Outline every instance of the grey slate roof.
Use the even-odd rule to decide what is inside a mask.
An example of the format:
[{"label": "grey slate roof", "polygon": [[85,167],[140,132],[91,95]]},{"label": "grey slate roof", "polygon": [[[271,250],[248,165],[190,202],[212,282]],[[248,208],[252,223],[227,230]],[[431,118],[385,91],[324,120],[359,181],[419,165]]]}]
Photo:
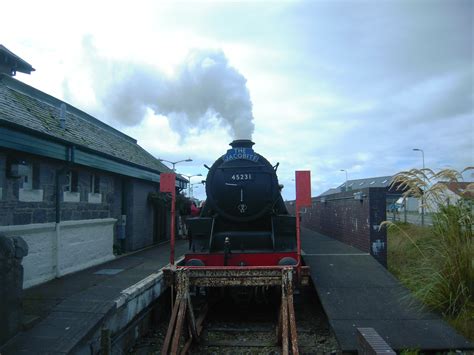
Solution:
[{"label": "grey slate roof", "polygon": [[82,146],[92,150],[134,165],[158,172],[172,172],[170,169],[137,144],[136,140],[111,127],[71,105],[67,105],[67,110],[65,128],[61,128],[59,118],[61,101],[34,88],[6,75],[0,74],[0,125],[4,122],[21,126],[73,144],[77,146]]},{"label": "grey slate roof", "polygon": [[[392,180],[393,176],[384,176],[380,177],[376,177],[360,179],[348,180],[347,183],[349,190],[356,190],[369,187],[389,187]],[[331,188],[317,196],[318,197],[326,196],[338,193],[343,191],[341,190],[346,186],[346,182],[345,182],[336,188]]]},{"label": "grey slate roof", "polygon": [[[360,179],[350,180],[347,181],[347,186],[348,188],[353,190],[370,187],[388,187],[390,184],[393,177],[394,176],[383,176],[381,177],[376,177]],[[344,183],[339,186],[336,188],[340,191],[341,188],[345,187],[346,183]]]}]

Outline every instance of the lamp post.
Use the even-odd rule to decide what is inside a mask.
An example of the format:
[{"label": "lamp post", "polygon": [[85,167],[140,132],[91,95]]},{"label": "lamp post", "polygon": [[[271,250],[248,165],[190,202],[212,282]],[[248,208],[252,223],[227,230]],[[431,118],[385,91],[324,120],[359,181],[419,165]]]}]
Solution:
[{"label": "lamp post", "polygon": [[191,190],[192,192],[191,183],[191,178],[193,177],[202,176],[202,175],[200,172],[199,174],[191,175],[179,174],[181,175],[187,178],[188,178],[189,183],[188,188],[188,197],[191,197]]},{"label": "lamp post", "polygon": [[176,171],[175,166],[177,164],[183,162],[190,162],[193,160],[190,158],[186,159],[177,161],[171,161],[164,159],[159,158],[157,159],[161,162],[166,162],[172,164],[172,169],[174,173]]},{"label": "lamp post", "polygon": [[[424,226],[424,192],[422,189],[421,200],[421,225]],[[417,151],[421,152],[422,156],[422,161],[423,171],[425,168],[424,150],[418,148],[414,148],[413,151]],[[423,181],[425,180],[423,176]],[[424,175],[424,170],[423,173]]]},{"label": "lamp post", "polygon": [[346,178],[345,186],[345,190],[348,191],[348,185],[347,187],[348,179],[348,175],[347,170],[343,169],[339,170],[342,172],[345,172]]},{"label": "lamp post", "polygon": [[198,187],[202,184],[200,183],[193,183],[192,185],[191,183],[191,188],[190,192],[191,190],[191,195],[194,195],[194,190],[195,186]]}]

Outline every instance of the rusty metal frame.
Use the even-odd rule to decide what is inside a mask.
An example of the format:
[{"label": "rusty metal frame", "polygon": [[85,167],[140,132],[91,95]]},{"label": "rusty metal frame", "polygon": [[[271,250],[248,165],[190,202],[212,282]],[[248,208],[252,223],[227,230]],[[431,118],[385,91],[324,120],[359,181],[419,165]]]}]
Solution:
[{"label": "rusty metal frame", "polygon": [[[295,268],[288,266],[272,266],[270,267],[262,266],[260,267],[179,267],[175,269],[167,268],[163,270],[165,280],[168,285],[174,285],[176,280],[175,274],[183,271],[187,274],[189,286],[222,287],[229,286],[278,286],[282,284],[281,274],[285,270],[289,270],[293,272]],[[309,284],[310,274],[309,267],[302,267],[298,283],[301,286],[306,286]]]},{"label": "rusty metal frame", "polygon": [[293,274],[290,268],[289,270],[284,270],[281,276],[281,294],[282,296],[277,328],[276,330],[278,343],[282,345],[282,354],[288,355],[290,346],[291,346],[291,353],[294,355],[299,354],[296,321],[293,302]]}]

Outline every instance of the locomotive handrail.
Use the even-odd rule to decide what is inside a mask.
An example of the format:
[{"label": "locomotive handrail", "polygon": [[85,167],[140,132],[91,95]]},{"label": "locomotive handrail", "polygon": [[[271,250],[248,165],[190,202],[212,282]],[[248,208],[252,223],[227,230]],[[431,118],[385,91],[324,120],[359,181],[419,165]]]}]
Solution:
[{"label": "locomotive handrail", "polygon": [[210,233],[209,244],[209,250],[210,250],[212,243],[212,242],[214,231],[215,216],[213,216],[212,219],[211,229]]}]

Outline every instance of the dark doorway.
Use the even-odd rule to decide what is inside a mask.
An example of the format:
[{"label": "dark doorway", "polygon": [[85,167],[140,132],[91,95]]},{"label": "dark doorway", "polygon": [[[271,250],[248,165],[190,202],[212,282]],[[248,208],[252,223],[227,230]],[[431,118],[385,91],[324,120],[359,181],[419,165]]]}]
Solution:
[{"label": "dark doorway", "polygon": [[153,205],[153,243],[160,243],[166,241],[170,239],[170,213],[168,204],[164,200],[160,199],[155,199]]}]

